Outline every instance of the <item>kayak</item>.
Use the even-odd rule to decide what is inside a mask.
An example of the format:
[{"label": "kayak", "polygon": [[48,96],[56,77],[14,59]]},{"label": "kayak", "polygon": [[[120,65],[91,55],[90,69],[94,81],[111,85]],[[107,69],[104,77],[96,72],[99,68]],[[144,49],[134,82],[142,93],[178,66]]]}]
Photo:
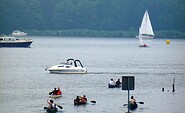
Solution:
[{"label": "kayak", "polygon": [[121,86],[122,85],[117,86],[119,85],[112,85],[108,84],[108,88],[120,88]]},{"label": "kayak", "polygon": [[58,112],[58,109],[57,108],[53,108],[49,109],[47,107],[43,107],[45,108],[43,109],[47,111],[47,113],[54,113]]},{"label": "kayak", "polygon": [[88,102],[81,102],[74,100],[74,105],[84,105]]},{"label": "kayak", "polygon": [[136,104],[129,104],[129,109],[134,110],[139,106]]},{"label": "kayak", "polygon": [[63,96],[61,95],[53,95],[49,96],[49,98],[58,98]]}]

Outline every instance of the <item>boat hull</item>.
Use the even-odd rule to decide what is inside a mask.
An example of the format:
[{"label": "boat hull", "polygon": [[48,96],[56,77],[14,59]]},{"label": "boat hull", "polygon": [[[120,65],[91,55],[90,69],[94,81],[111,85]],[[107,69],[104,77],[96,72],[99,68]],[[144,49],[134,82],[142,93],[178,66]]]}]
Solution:
[{"label": "boat hull", "polygon": [[86,69],[47,69],[51,72],[49,73],[58,74],[83,74],[87,73]]},{"label": "boat hull", "polygon": [[45,109],[47,113],[54,113],[58,112],[58,109],[56,108],[49,109],[46,107],[44,107],[44,111]]},{"label": "boat hull", "polygon": [[75,99],[74,101],[74,105],[84,105],[88,103],[86,102],[77,102]]},{"label": "boat hull", "polygon": [[129,109],[134,110],[139,106],[136,104],[129,104]]},{"label": "boat hull", "polygon": [[49,98],[59,98],[63,96],[61,95],[53,95],[49,96]]},{"label": "boat hull", "polygon": [[108,88],[120,88],[121,86],[122,85],[117,86],[119,85],[112,85],[108,84]]},{"label": "boat hull", "polygon": [[143,45],[139,45],[139,47],[149,47],[149,46],[145,44]]},{"label": "boat hull", "polygon": [[32,42],[33,41],[27,41],[23,42],[21,41],[19,42],[0,42],[0,47],[30,47],[30,46]]}]

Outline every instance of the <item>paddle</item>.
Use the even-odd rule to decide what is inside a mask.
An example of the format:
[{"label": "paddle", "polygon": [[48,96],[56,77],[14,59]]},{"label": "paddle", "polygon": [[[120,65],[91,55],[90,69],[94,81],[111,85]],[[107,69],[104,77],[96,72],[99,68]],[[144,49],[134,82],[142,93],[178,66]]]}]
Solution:
[{"label": "paddle", "polygon": [[[56,105],[61,109],[63,109],[63,107],[57,104]],[[44,107],[44,110],[48,108],[49,107]]]},{"label": "paddle", "polygon": [[61,109],[63,109],[63,107],[57,104],[56,105]]},{"label": "paddle", "polygon": [[144,102],[143,102],[137,102],[135,103],[144,104]]},{"label": "paddle", "polygon": [[90,101],[90,102],[95,103],[97,102],[93,100],[94,101]]},{"label": "paddle", "polygon": [[[144,102],[143,102],[137,102],[135,103],[144,104]],[[122,105],[125,106],[129,104],[127,104]]]},{"label": "paddle", "polygon": [[49,96],[50,95],[54,92],[49,92]]}]

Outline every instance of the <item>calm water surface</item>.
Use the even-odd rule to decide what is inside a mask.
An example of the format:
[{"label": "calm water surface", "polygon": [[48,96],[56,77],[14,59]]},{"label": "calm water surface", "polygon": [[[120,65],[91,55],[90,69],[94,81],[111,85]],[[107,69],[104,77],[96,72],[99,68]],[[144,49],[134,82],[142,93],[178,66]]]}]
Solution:
[{"label": "calm water surface", "polygon": [[[184,101],[185,93],[185,39],[171,39],[171,44],[166,46],[165,41],[167,39],[156,39],[146,42],[151,46],[148,48],[139,48],[138,45],[139,41],[134,38],[90,38],[58,37],[26,37],[34,40],[30,48],[0,48],[0,113],[45,113],[43,107],[47,106],[46,100],[48,99],[48,93],[55,87],[60,86],[63,92],[63,97],[54,100],[56,103],[62,105],[65,109],[58,111],[64,113],[124,113],[127,111],[127,107],[122,105],[127,103],[127,92],[120,89],[107,89],[107,82],[112,78],[116,80],[117,79],[127,75],[135,76],[135,90],[131,91],[130,94],[135,96],[136,100],[144,102],[144,104],[139,104],[138,108],[132,113],[185,113]],[[65,61],[69,58],[80,59],[82,63],[88,70],[88,74],[81,74],[77,75],[73,74],[51,74],[45,70],[45,68]],[[73,104],[73,99],[78,95],[83,95],[85,94],[89,101],[88,105],[75,107]],[[172,93],[172,88],[173,78],[175,78],[175,93]],[[93,106],[90,101],[95,99],[97,103]],[[165,88],[165,92],[161,92],[161,88]]]}]

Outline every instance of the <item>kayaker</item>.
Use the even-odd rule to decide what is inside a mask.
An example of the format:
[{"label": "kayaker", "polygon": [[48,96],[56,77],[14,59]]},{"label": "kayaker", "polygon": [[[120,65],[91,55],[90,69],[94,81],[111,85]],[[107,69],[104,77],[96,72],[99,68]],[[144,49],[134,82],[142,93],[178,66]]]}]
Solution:
[{"label": "kayaker", "polygon": [[49,104],[48,109],[51,109],[56,108],[56,105],[55,105],[53,100],[50,99],[49,101],[47,98],[47,103]]},{"label": "kayaker", "polygon": [[77,96],[75,100],[76,102],[80,102],[80,100],[81,100],[79,96]]},{"label": "kayaker", "polygon": [[50,95],[57,95],[57,89],[55,87],[53,91],[48,94]]},{"label": "kayaker", "polygon": [[116,82],[116,87],[120,87],[121,83],[119,78]]},{"label": "kayaker", "polygon": [[83,103],[87,102],[87,100],[86,95],[85,95],[81,97],[81,102],[85,102]]},{"label": "kayaker", "polygon": [[109,82],[109,86],[115,86],[115,83],[113,79],[112,78]]},{"label": "kayaker", "polygon": [[131,98],[129,102],[130,104],[135,105],[136,104],[136,100],[135,100],[134,96],[131,96]]},{"label": "kayaker", "polygon": [[58,87],[57,94],[57,95],[61,95],[62,93],[60,89],[60,87]]}]

